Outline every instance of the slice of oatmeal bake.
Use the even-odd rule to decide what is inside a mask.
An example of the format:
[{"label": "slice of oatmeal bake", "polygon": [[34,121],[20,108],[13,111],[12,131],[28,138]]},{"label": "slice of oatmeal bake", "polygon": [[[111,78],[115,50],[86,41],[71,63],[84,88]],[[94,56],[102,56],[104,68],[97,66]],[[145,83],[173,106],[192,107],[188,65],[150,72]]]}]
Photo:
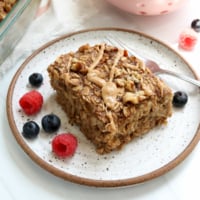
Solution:
[{"label": "slice of oatmeal bake", "polygon": [[165,123],[167,118],[172,114],[172,93],[169,87],[149,70],[145,66],[141,60],[133,56],[129,56],[127,51],[105,44],[99,44],[92,46],[87,44],[80,47],[76,52],[72,52],[59,56],[54,63],[49,66],[48,70],[52,87],[57,91],[57,100],[67,114],[70,121],[70,123],[78,125],[87,138],[90,139],[95,146],[98,153],[102,154],[107,153],[120,148],[125,144],[129,142],[135,137],[140,135],[146,133],[154,127],[161,124]]}]

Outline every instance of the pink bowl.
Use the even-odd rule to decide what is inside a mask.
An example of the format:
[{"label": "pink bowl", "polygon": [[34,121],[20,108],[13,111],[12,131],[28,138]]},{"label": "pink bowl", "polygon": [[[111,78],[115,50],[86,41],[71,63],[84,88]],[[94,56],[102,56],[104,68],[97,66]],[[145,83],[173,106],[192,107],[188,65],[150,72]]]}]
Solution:
[{"label": "pink bowl", "polygon": [[141,15],[161,15],[169,13],[176,10],[177,9],[183,5],[187,0],[106,0],[117,7],[121,9],[129,12],[134,14]]}]

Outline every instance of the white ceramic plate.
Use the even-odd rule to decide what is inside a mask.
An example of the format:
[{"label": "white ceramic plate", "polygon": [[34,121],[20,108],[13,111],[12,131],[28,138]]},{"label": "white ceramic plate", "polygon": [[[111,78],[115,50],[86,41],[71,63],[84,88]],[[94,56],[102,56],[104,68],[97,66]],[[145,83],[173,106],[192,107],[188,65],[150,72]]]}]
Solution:
[{"label": "white ceramic plate", "polygon": [[[165,173],[179,164],[193,149],[199,140],[200,136],[199,128],[200,114],[200,96],[196,87],[175,78],[167,76],[161,76],[174,91],[179,90],[183,90],[189,94],[189,100],[185,107],[181,109],[174,109],[173,116],[168,120],[168,124],[154,129],[147,134],[132,141],[121,150],[105,155],[98,155],[95,151],[94,147],[77,128],[70,125],[65,114],[55,100],[55,92],[51,89],[47,72],[47,66],[51,63],[61,54],[77,50],[78,47],[86,43],[94,44],[103,42],[108,34],[119,37],[125,42],[135,47],[139,53],[150,57],[156,60],[161,66],[195,78],[195,74],[187,62],[171,48],[156,39],[141,33],[128,30],[113,28],[100,29],[96,29],[81,31],[63,36],[46,44],[35,52],[25,61],[17,72],[12,81],[8,92],[7,103],[7,110],[10,126],[17,141],[26,153],[38,164],[46,170],[64,179],[81,184],[103,187],[112,187],[129,185],[143,182],[159,176]],[[74,156],[64,160],[56,158],[51,151],[51,140],[56,135],[49,135],[41,131],[37,139],[31,141],[24,139],[21,133],[23,124],[28,120],[32,119],[40,124],[41,119],[44,115],[52,112],[61,117],[62,125],[58,133],[67,132],[71,132],[77,136],[78,140],[78,147]],[[44,84],[38,89],[42,94],[44,98],[44,104],[40,113],[32,117],[27,117],[21,110],[18,103],[21,96],[28,91],[32,89],[28,84],[28,76],[34,72],[39,72],[43,74],[44,78]]]}]

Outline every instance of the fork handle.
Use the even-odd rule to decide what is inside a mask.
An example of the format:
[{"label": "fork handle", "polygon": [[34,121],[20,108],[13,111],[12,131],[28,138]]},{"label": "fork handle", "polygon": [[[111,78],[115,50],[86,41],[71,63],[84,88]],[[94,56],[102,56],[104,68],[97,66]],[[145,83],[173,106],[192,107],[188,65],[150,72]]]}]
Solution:
[{"label": "fork handle", "polygon": [[196,80],[187,76],[179,74],[178,73],[163,69],[158,72],[160,73],[164,73],[170,75],[171,75],[178,78],[190,83],[199,87],[200,87],[200,81],[198,80]]}]

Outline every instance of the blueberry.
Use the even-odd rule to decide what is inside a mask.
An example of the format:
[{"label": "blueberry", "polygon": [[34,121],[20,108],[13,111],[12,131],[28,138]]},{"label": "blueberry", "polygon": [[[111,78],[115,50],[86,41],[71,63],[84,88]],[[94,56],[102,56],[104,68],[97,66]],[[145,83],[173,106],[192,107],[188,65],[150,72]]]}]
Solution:
[{"label": "blueberry", "polygon": [[42,74],[38,73],[34,73],[30,75],[29,78],[29,82],[32,86],[37,87],[41,86],[41,85],[43,82],[43,78]]},{"label": "blueberry", "polygon": [[29,121],[27,122],[23,125],[23,129],[22,134],[25,138],[29,139],[33,139],[36,138],[39,133],[40,129],[37,123],[33,121]]},{"label": "blueberry", "polygon": [[56,132],[59,128],[61,123],[60,119],[57,115],[53,114],[47,114],[49,115],[45,115],[42,119],[42,126],[45,132],[51,133]]},{"label": "blueberry", "polygon": [[191,24],[191,28],[195,30],[196,32],[200,32],[200,19],[197,19],[193,20]]},{"label": "blueberry", "polygon": [[175,107],[182,107],[186,104],[188,100],[188,96],[185,92],[181,91],[178,91],[174,93],[173,100],[172,102]]}]

